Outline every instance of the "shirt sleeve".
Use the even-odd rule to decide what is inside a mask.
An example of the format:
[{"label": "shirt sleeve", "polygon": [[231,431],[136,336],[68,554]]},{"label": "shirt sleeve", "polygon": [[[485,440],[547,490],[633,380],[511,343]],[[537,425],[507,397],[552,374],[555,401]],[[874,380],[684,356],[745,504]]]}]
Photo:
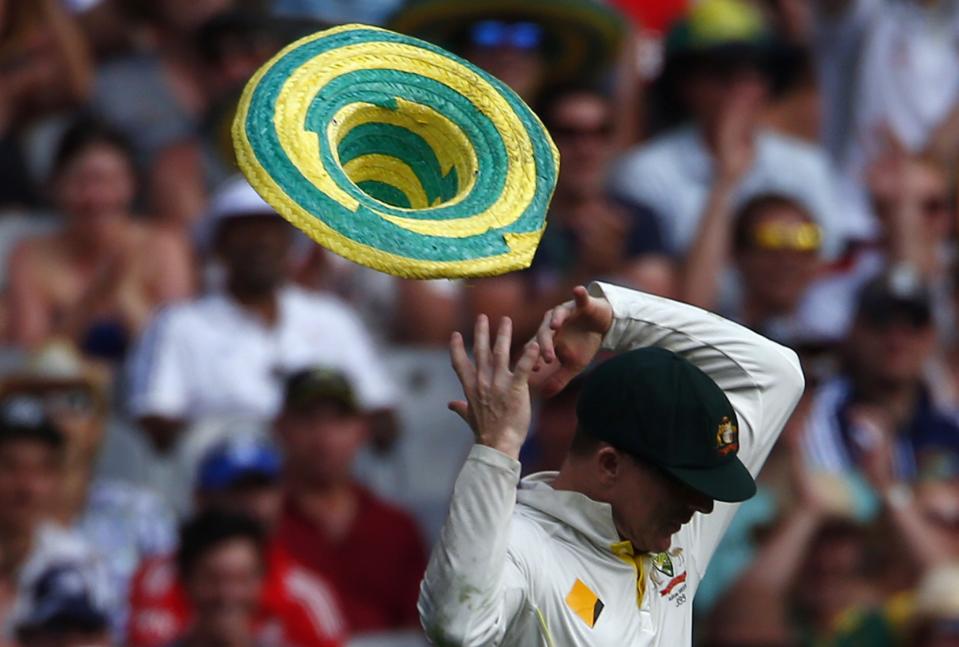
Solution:
[{"label": "shirt sleeve", "polygon": [[[605,283],[593,283],[589,289],[594,296],[604,296],[613,307],[614,321],[603,342],[605,348],[618,351],[650,346],[662,347],[681,355],[708,375],[725,393],[736,412],[739,424],[739,457],[753,476],[757,475],[804,389],[804,378],[795,352],[745,328],[699,308]],[[690,524],[681,531],[697,573],[701,577],[717,545],[739,505],[718,502],[710,515],[696,514]]]},{"label": "shirt sleeve", "polygon": [[127,366],[129,382],[128,410],[134,417],[157,416],[173,419],[181,419],[187,416],[190,390],[189,377],[191,373],[188,361],[189,350],[185,345],[184,335],[179,334],[182,323],[175,310],[165,309],[160,311],[137,342]]},{"label": "shirt sleeve", "polygon": [[528,594],[528,587],[520,569],[508,554],[510,531],[520,473],[520,463],[494,449],[480,445],[474,445],[456,482],[447,520],[431,556],[421,587],[418,608],[425,633],[435,644],[461,647],[498,645],[509,624],[521,609]]}]

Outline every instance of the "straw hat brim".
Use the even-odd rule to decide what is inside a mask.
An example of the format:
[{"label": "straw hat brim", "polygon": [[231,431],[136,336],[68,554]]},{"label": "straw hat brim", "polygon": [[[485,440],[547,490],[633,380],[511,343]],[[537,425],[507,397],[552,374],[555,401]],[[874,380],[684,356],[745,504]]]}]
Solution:
[{"label": "straw hat brim", "polygon": [[327,249],[367,267],[406,278],[452,278],[490,276],[528,267],[545,228],[545,216],[558,174],[558,152],[539,119],[506,84],[433,44],[379,28],[346,24],[296,41],[281,51],[255,74],[242,94],[232,129],[238,166],[256,191],[281,215]]}]

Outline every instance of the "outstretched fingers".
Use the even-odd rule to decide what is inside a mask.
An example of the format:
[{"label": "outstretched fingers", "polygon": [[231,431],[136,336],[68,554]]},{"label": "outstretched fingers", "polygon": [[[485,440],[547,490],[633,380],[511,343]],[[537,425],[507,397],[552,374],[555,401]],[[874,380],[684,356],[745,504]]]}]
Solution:
[{"label": "outstretched fingers", "polygon": [[510,352],[512,340],[512,320],[508,317],[503,317],[500,322],[496,336],[493,353],[493,365],[494,378],[509,373],[509,368]]},{"label": "outstretched fingers", "polygon": [[475,389],[476,377],[476,370],[469,358],[466,351],[464,341],[462,335],[458,332],[454,332],[451,337],[450,344],[450,352],[452,365],[463,387],[464,393],[469,394]]},{"label": "outstretched fingers", "polygon": [[476,384],[479,389],[484,390],[492,383],[492,366],[490,349],[489,328],[489,322],[488,318],[484,313],[477,317],[474,329],[474,338],[473,342],[474,356],[474,360],[476,363]]},{"label": "outstretched fingers", "polygon": [[530,341],[524,348],[522,355],[517,362],[513,372],[513,383],[515,387],[527,388],[530,375],[540,355],[540,349],[539,344],[535,341]]},{"label": "outstretched fingers", "polygon": [[540,355],[543,363],[549,363],[556,360],[555,350],[553,343],[554,331],[551,327],[553,315],[553,308],[544,314],[543,320],[536,334],[535,340],[539,345],[541,351]]}]

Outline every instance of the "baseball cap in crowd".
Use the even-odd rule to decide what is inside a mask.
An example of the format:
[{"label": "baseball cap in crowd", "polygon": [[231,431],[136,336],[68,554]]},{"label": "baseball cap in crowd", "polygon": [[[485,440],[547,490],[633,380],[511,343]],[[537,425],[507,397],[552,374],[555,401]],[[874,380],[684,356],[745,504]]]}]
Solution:
[{"label": "baseball cap in crowd", "polygon": [[898,267],[884,273],[866,283],[859,292],[857,302],[857,319],[875,326],[882,326],[894,321],[905,321],[917,328],[922,328],[930,325],[932,321],[932,295],[916,271],[906,267]]},{"label": "baseball cap in crowd", "polygon": [[235,218],[273,216],[279,219],[281,217],[276,212],[253,188],[245,178],[239,175],[235,175],[222,183],[215,191],[211,198],[209,209],[198,225],[196,236],[201,245],[205,248],[209,248],[214,242],[217,230],[224,221]]},{"label": "baseball cap in crowd", "polygon": [[107,611],[98,600],[89,579],[79,565],[63,563],[52,565],[38,577],[28,591],[25,607],[16,619],[15,626],[17,635],[21,638],[32,633],[99,633],[109,629],[109,617]]},{"label": "baseball cap in crowd", "polygon": [[358,413],[360,408],[349,380],[341,371],[327,367],[312,367],[291,374],[287,379],[284,391],[284,411],[304,411],[324,402],[331,402],[341,405],[345,411],[352,413]]},{"label": "baseball cap in crowd", "polygon": [[757,54],[767,54],[770,41],[770,33],[761,12],[747,0],[703,0],[692,7],[685,18],[674,24],[667,34],[665,45],[667,59],[688,56],[718,56],[744,57]]},{"label": "baseball cap in crowd", "polygon": [[268,481],[275,481],[280,478],[281,460],[279,453],[274,446],[264,439],[246,436],[232,437],[217,445],[207,452],[202,460],[198,471],[197,484],[199,490],[206,492],[225,490],[243,481],[257,479]]},{"label": "baseball cap in crowd", "polygon": [[641,348],[621,354],[601,364],[586,376],[577,407],[577,419],[583,432],[661,469],[693,489],[718,501],[735,502],[746,500],[755,494],[756,484],[737,454],[739,448],[737,415],[725,394],[712,379],[688,361],[676,354],[662,348]]},{"label": "baseball cap in crowd", "polygon": [[109,375],[99,367],[85,360],[73,344],[62,341],[53,341],[32,352],[21,351],[14,353],[5,353],[0,359],[0,399],[15,395],[29,395],[42,399],[49,414],[66,409],[74,413],[104,413],[108,405],[108,390]]}]

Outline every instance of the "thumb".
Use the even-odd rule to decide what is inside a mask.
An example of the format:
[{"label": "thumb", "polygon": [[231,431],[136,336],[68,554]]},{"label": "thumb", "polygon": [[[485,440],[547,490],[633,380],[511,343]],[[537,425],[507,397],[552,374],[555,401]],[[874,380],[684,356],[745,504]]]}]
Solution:
[{"label": "thumb", "polygon": [[577,309],[584,310],[590,306],[590,299],[588,291],[584,286],[580,285],[575,287],[573,290],[574,301]]},{"label": "thumb", "polygon": [[468,402],[462,400],[448,402],[448,408],[469,424]]}]

